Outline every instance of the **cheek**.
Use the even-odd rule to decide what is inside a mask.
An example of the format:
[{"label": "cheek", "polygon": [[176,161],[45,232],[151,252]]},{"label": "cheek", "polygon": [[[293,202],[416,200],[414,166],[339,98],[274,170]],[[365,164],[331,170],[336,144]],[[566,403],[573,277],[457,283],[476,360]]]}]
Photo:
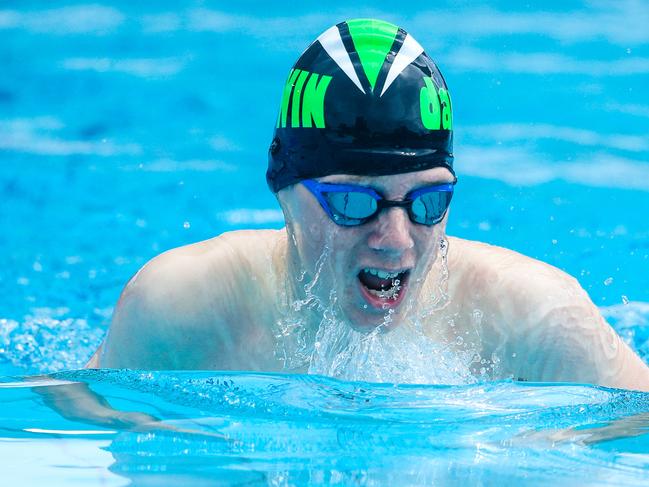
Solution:
[{"label": "cheek", "polygon": [[445,236],[444,228],[441,224],[435,226],[431,229],[422,229],[425,230],[416,234],[415,238],[418,256],[420,260],[429,264],[432,264],[435,260],[439,251],[440,243],[441,239]]},{"label": "cheek", "polygon": [[347,228],[337,227],[336,233],[331,241],[331,246],[332,250],[331,259],[332,265],[339,276],[346,276],[348,272],[357,265],[363,252],[362,249],[366,247],[363,239],[366,238],[361,228]]},{"label": "cheek", "polygon": [[309,208],[303,213],[302,223],[304,238],[303,246],[306,252],[310,255],[316,255],[316,258],[323,252],[327,244],[327,238],[330,231],[328,223],[324,218],[328,218],[317,208]]},{"label": "cheek", "polygon": [[302,250],[304,258],[309,264],[308,270],[314,273],[318,265],[318,260],[324,256],[325,260],[321,262],[320,275],[322,279],[326,278],[328,285],[340,284],[345,282],[350,269],[354,267],[358,261],[358,249],[363,237],[362,233],[359,229],[341,227],[333,223],[327,215],[323,215],[312,214],[304,223]]},{"label": "cheek", "polygon": [[319,207],[314,207],[311,205],[304,205],[300,210],[300,214],[294,220],[293,225],[296,238],[295,240],[302,264],[309,274],[313,275],[316,271],[318,266],[318,262],[324,255],[328,253],[327,261],[330,261],[331,255],[335,255],[335,244],[337,237],[338,228]]}]

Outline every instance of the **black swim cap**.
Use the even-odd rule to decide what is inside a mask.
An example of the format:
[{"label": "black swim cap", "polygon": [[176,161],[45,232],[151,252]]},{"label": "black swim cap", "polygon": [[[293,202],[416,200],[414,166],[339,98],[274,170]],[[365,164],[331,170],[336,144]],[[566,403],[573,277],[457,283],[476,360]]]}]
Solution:
[{"label": "black swim cap", "polygon": [[452,117],[450,97],[443,77],[436,65],[414,38],[401,28],[381,20],[357,19],[344,22],[330,28],[317,38],[298,59],[290,73],[284,89],[280,111],[269,152],[267,182],[274,193],[301,180],[335,174],[348,174],[377,176],[403,173],[444,166],[453,173],[452,132]]}]

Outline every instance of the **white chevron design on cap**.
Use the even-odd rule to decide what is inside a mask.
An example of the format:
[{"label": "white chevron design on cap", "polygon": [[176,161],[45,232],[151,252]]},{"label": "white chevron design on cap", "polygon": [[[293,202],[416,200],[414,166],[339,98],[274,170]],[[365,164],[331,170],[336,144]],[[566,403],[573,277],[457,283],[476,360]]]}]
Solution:
[{"label": "white chevron design on cap", "polygon": [[344,46],[341,36],[337,27],[333,26],[320,35],[317,39],[328,54],[338,65],[342,70],[359,89],[364,93],[365,93],[348,53]]},{"label": "white chevron design on cap", "polygon": [[381,92],[380,97],[384,94],[388,88],[403,70],[419,56],[424,50],[422,46],[411,36],[407,34],[401,47],[390,68]]}]

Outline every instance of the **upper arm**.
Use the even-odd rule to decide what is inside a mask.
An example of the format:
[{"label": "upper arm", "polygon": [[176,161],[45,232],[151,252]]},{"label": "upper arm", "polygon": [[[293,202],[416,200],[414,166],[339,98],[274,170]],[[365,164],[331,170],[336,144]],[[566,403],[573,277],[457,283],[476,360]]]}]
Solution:
[{"label": "upper arm", "polygon": [[162,298],[161,294],[166,286],[165,282],[157,282],[149,274],[151,270],[145,268],[133,277],[125,287],[116,306],[108,333],[102,346],[103,350],[100,355],[98,363],[101,367],[119,368],[166,369],[174,368],[169,354],[171,348],[168,337],[168,328],[175,315],[173,308]]},{"label": "upper arm", "polygon": [[526,304],[530,309],[528,319],[522,321],[521,338],[526,352],[518,358],[518,371],[520,376],[529,380],[538,381],[591,383],[604,386],[630,389],[649,390],[649,368],[629,347],[605,320],[597,308],[575,279],[555,269],[550,275],[543,277],[533,286],[535,297],[527,296]]},{"label": "upper arm", "polygon": [[181,369],[210,368],[210,359],[226,350],[231,339],[227,326],[228,311],[236,305],[231,286],[225,286],[224,282],[237,282],[235,256],[216,238],[209,250],[193,251],[178,249],[158,256],[142,268],[125,287],[114,312],[112,321],[97,365],[114,368],[164,369]]}]

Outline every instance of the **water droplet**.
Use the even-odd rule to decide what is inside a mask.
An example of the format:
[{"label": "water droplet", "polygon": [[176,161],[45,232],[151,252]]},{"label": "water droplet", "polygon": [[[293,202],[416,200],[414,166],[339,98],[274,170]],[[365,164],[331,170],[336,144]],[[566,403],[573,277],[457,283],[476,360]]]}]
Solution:
[{"label": "water droplet", "polygon": [[457,337],[455,341],[456,345],[462,345],[464,343],[464,339],[461,337]]},{"label": "water droplet", "polygon": [[555,245],[559,242],[558,241],[557,239],[552,239],[552,241],[551,241],[553,245]]},{"label": "water droplet", "polygon": [[511,354],[512,358],[516,358],[517,357],[517,353],[515,352]]},{"label": "water droplet", "polygon": [[473,324],[480,325],[482,321],[483,316],[483,312],[479,309],[474,309],[472,313],[472,320]]},{"label": "water droplet", "polygon": [[189,229],[191,225],[190,222],[186,221],[183,224],[183,228],[188,229]]},{"label": "water droplet", "polygon": [[626,51],[627,54],[631,54],[632,53],[632,49],[631,48],[627,48]]},{"label": "water droplet", "polygon": [[612,284],[613,282],[613,278],[611,277],[609,277],[605,279],[603,283],[606,286],[608,286]]}]

